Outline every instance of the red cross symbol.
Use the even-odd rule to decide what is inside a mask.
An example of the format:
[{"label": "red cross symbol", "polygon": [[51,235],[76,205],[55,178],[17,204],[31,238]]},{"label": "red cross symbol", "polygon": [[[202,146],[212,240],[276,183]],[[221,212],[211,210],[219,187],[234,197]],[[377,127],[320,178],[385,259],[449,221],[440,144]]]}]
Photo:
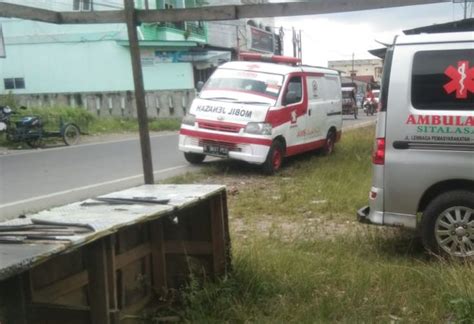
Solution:
[{"label": "red cross symbol", "polygon": [[457,69],[452,65],[445,69],[445,74],[452,79],[444,86],[445,91],[449,94],[456,92],[456,99],[466,99],[468,92],[474,93],[474,67],[469,68],[469,61],[459,61]]}]

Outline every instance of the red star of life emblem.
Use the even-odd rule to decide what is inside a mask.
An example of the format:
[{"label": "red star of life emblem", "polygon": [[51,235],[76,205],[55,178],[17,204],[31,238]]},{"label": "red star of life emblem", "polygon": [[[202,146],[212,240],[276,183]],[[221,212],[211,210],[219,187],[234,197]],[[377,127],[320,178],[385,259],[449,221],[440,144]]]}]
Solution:
[{"label": "red star of life emblem", "polygon": [[474,93],[474,67],[470,68],[469,65],[469,61],[459,61],[457,68],[451,65],[443,73],[452,79],[447,83],[444,86],[445,91],[449,94],[456,92],[456,99],[466,99],[469,92]]}]

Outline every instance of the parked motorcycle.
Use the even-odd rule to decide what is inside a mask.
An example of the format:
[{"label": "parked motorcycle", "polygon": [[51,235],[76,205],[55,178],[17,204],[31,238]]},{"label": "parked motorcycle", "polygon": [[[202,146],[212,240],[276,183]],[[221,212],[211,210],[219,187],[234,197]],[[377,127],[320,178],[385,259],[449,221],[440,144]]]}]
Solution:
[{"label": "parked motorcycle", "polygon": [[[80,130],[78,126],[72,123],[64,123],[61,118],[59,121],[59,131],[49,131],[44,128],[44,124],[40,116],[21,116],[17,121],[12,121],[12,115],[16,113],[8,106],[0,106],[0,132],[6,132],[6,140],[13,142],[24,142],[31,147],[34,148],[40,147],[44,145],[44,138],[53,137],[62,137],[65,144],[68,145],[75,145],[79,140],[80,134]],[[21,107],[21,109],[26,109],[26,107]]]}]

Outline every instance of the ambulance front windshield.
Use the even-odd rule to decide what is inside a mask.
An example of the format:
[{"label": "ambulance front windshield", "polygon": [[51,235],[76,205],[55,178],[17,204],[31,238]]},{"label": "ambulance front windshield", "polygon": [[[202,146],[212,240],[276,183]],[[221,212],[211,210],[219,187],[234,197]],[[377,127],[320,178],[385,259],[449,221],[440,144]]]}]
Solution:
[{"label": "ambulance front windshield", "polygon": [[284,79],[283,75],[251,71],[224,69],[217,69],[206,84],[199,96],[204,99],[227,98],[236,101],[252,101],[271,104],[275,104],[281,89]]}]

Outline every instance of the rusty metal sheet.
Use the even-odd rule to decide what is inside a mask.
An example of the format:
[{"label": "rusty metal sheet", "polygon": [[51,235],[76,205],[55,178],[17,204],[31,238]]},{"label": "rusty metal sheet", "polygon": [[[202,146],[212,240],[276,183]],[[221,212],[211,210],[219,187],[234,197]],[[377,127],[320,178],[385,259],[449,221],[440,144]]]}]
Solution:
[{"label": "rusty metal sheet", "polygon": [[[185,208],[218,192],[225,190],[225,186],[215,185],[145,185],[101,196],[98,198],[114,198],[139,199],[138,203],[106,203],[102,201],[91,199],[62,206],[42,211],[24,218],[11,220],[0,223],[0,227],[39,224],[51,224],[63,226],[84,226],[93,230],[85,233],[78,233],[72,236],[51,236],[49,240],[28,241],[22,244],[16,243],[8,244],[0,243],[0,281],[28,269],[48,259],[57,254],[66,252],[112,233],[123,227],[166,216],[172,214],[173,210]],[[165,200],[166,204],[152,202],[148,203],[143,201],[156,199]]]}]

